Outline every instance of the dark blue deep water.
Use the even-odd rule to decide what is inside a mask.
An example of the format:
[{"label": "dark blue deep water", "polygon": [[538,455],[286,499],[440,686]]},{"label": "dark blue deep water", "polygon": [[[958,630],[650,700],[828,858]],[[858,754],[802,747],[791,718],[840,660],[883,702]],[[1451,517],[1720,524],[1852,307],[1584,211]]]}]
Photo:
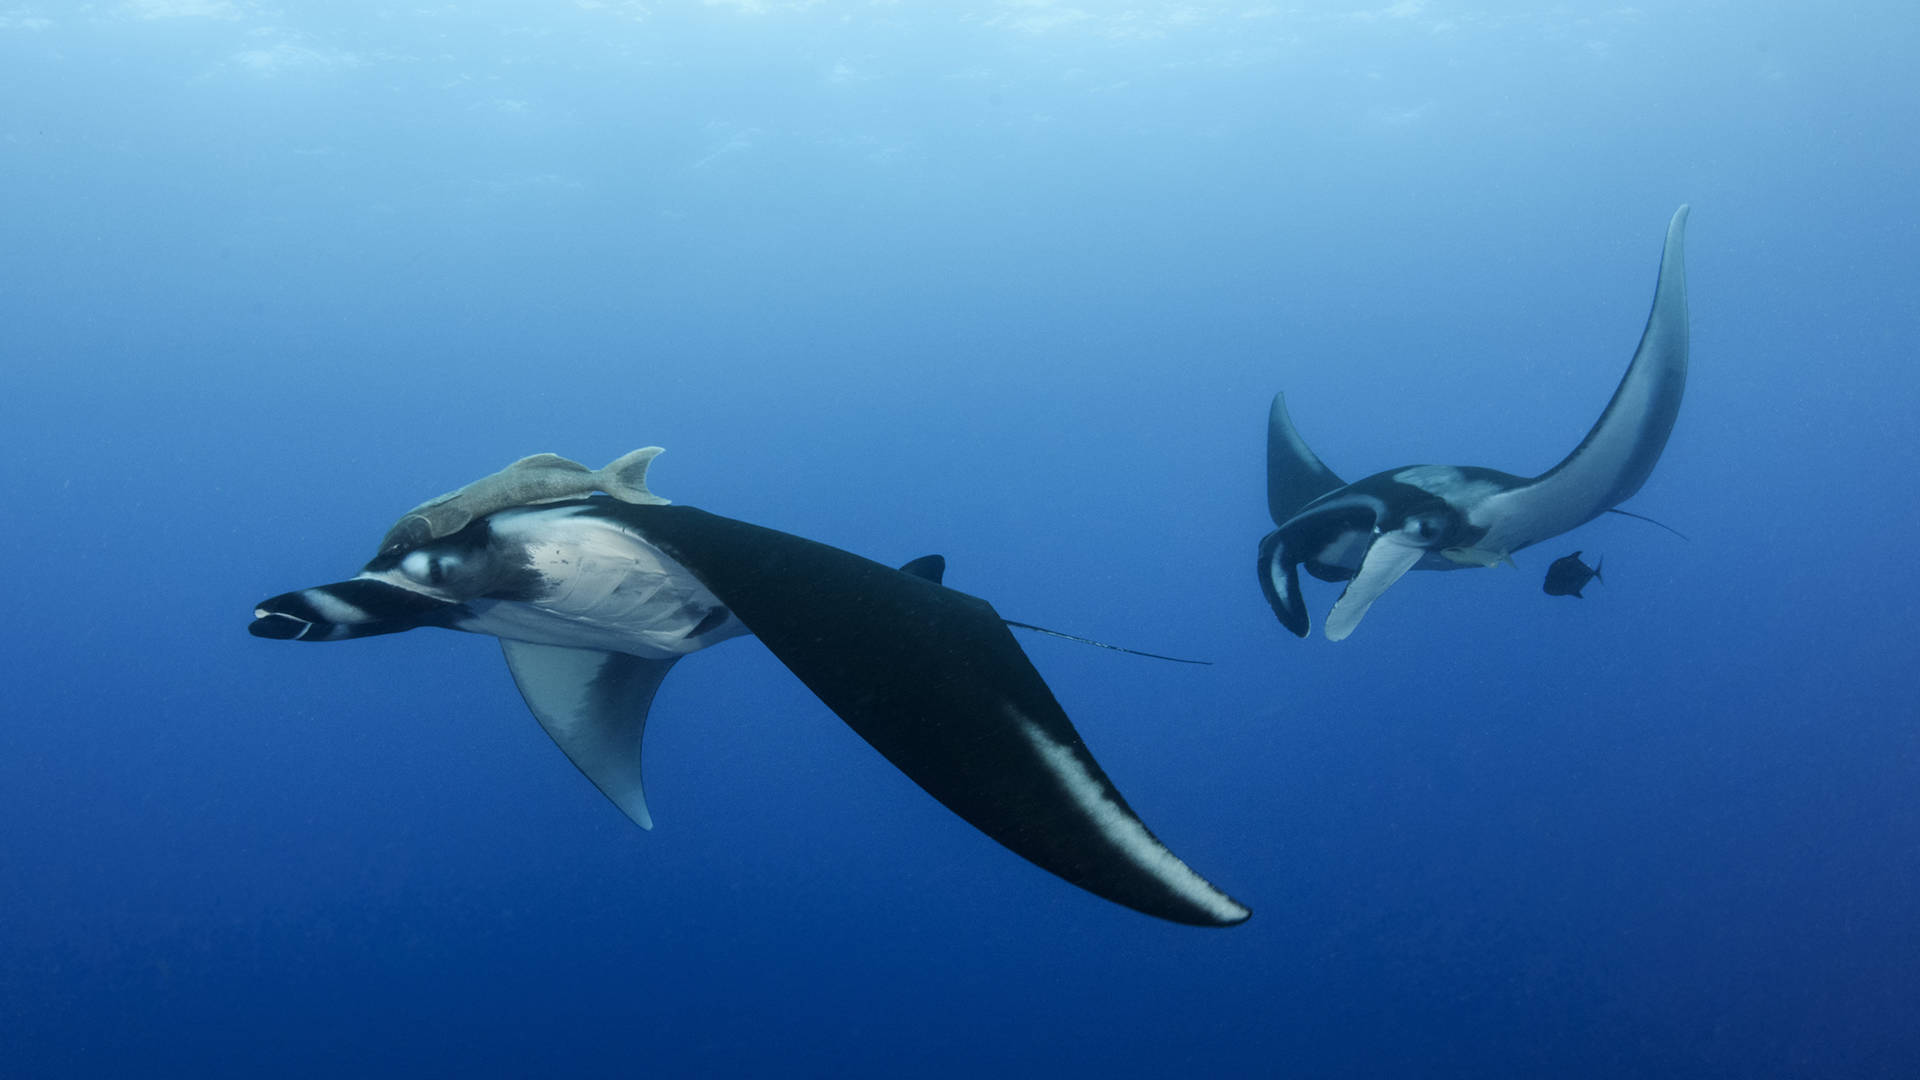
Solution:
[{"label": "dark blue deep water", "polygon": [[[1914,640],[1920,237],[1917,17],[1902,4],[1187,3],[541,2],[271,4],[261,0],[20,0],[0,5],[0,647],[0,1076],[1920,1076],[1920,732]],[[245,625],[262,596],[351,575],[406,507],[538,450],[598,463],[651,443],[662,495],[892,562],[943,551],[951,583],[1017,618],[1216,664],[1183,668],[1034,637],[1024,646],[1126,797],[1180,855],[1256,911],[1231,931],[1166,925],[1087,895],[1013,857],[918,791],[749,638],[682,663],[656,702],[646,748],[654,831],[635,829],[580,777],[527,714],[489,640],[433,630],[322,647],[254,640]],[[1694,362],[1677,430],[1633,508],[1693,537],[1610,516],[1493,569],[1403,579],[1347,642],[1286,635],[1256,587],[1266,402],[1279,389],[1320,455],[1349,476],[1430,460],[1537,473],[1572,448],[1604,404],[1639,339],[1667,216],[1687,202]],[[1546,563],[1576,547],[1606,562],[1582,601],[1542,595]],[[1337,591],[1310,583],[1316,623]]]}]

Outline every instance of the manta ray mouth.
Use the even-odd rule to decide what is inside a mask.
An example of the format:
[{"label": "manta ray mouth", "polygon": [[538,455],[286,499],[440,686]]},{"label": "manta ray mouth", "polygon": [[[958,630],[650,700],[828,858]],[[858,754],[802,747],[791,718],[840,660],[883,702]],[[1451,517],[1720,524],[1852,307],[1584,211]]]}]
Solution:
[{"label": "manta ray mouth", "polygon": [[253,636],[276,640],[292,640],[300,638],[311,630],[313,624],[305,620],[283,613],[256,608],[254,621],[248,625],[248,630]]}]

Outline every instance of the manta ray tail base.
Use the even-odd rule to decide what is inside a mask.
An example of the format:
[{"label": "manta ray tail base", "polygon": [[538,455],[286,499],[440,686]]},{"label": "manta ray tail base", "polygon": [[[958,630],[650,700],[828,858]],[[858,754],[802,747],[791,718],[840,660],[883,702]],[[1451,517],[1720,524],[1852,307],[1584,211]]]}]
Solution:
[{"label": "manta ray tail base", "polygon": [[1647,516],[1617,508],[1609,508],[1606,512],[1631,518],[1651,524],[1666,531],[1687,542],[1691,542],[1691,538],[1685,534],[1657,520]]},{"label": "manta ray tail base", "polygon": [[[1179,658],[1120,646],[1028,623],[1002,618],[1006,625],[1082,644],[1127,654],[1181,664],[1212,666],[1212,661]],[[946,562],[945,557],[936,553],[911,560],[900,567],[902,572],[939,584],[943,584]]]}]

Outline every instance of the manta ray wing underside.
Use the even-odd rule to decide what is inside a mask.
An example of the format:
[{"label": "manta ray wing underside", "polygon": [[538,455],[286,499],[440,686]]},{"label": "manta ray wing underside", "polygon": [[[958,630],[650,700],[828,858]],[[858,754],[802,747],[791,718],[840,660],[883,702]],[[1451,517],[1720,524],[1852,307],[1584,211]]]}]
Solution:
[{"label": "manta ray wing underside", "polygon": [[1635,494],[1649,476],[1662,453],[1676,421],[1684,392],[1689,360],[1689,326],[1683,237],[1689,208],[1682,205],[1672,217],[1665,239],[1653,304],[1636,353],[1607,407],[1579,445],[1553,469],[1487,501],[1487,515],[1497,522],[1486,544],[1509,553],[1575,528]]},{"label": "manta ray wing underside", "polygon": [[629,655],[500,639],[509,669],[530,711],[575,766],[628,817],[643,828],[653,828],[640,775],[642,740],[651,703],[662,681],[678,658],[648,659]]},{"label": "manta ray wing underside", "polygon": [[1102,897],[1151,915],[1192,925],[1225,926],[1242,922],[1250,912],[1183,863],[1146,828],[1090,754],[1072,725],[991,604],[830,546],[686,507],[633,507],[619,511],[701,582],[844,722],[928,793],[994,840],[1049,872]]}]

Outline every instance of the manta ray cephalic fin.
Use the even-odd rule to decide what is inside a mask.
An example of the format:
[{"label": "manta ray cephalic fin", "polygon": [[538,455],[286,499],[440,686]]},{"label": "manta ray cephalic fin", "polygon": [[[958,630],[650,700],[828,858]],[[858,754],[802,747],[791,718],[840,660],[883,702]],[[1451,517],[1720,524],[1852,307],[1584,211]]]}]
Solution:
[{"label": "manta ray cephalic fin", "polygon": [[1301,593],[1297,562],[1279,557],[1281,534],[1276,530],[1264,537],[1258,549],[1257,571],[1262,590],[1272,610],[1286,629],[1298,637],[1307,637],[1312,624]]},{"label": "manta ray cephalic fin", "polygon": [[1355,629],[1375,600],[1389,587],[1412,568],[1426,553],[1426,549],[1396,540],[1391,533],[1377,537],[1367,551],[1359,570],[1345,588],[1323,626],[1325,635],[1329,641],[1343,640]]}]

